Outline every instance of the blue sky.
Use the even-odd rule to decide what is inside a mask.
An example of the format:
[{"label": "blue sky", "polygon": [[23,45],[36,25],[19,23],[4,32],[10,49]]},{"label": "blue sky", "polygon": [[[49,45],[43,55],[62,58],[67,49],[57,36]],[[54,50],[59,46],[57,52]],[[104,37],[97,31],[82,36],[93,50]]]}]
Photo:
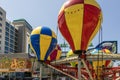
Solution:
[{"label": "blue sky", "polygon": [[[41,25],[43,26],[47,26],[49,27],[56,32],[57,32],[57,21],[58,13],[62,5],[66,0],[0,0],[0,5],[7,13],[7,19],[11,21],[22,18],[26,19],[33,27],[34,28]],[[120,47],[119,49],[120,41],[120,29],[119,31],[120,23],[120,8],[119,10],[120,4],[120,0],[96,0],[100,5],[102,9],[103,15],[102,32],[102,40],[105,41],[111,41],[115,40],[118,41],[118,52],[120,52]],[[95,47],[99,42],[99,39],[97,35],[92,41]],[[58,37],[58,43],[63,43],[64,39],[62,36],[61,37],[59,32]]]}]

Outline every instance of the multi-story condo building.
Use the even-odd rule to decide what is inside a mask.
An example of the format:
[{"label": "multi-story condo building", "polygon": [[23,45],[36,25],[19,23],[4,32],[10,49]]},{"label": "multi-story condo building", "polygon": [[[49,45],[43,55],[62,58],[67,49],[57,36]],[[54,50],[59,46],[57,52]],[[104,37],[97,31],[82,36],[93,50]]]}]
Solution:
[{"label": "multi-story condo building", "polygon": [[5,10],[3,10],[0,6],[0,53],[4,53],[5,47],[5,27],[6,23],[5,25],[6,19],[6,14]]},{"label": "multi-story condo building", "polygon": [[5,32],[5,41],[4,39],[5,43],[4,53],[16,53],[18,48],[17,47],[17,43],[18,45],[17,41],[18,35],[17,37],[17,32],[18,32],[15,28],[10,21],[6,21]]},{"label": "multi-story condo building", "polygon": [[18,49],[18,52],[21,53],[28,53],[28,51],[29,45],[28,47],[29,41],[29,37],[32,30],[32,26],[24,19],[17,19],[19,20],[14,20],[13,23],[18,32],[18,41],[17,39],[18,43],[18,47],[17,45]]},{"label": "multi-story condo building", "polygon": [[15,39],[16,39],[15,34],[15,28],[10,21],[6,20],[6,14],[5,10],[3,10],[0,6],[0,53],[12,53],[16,52],[17,49],[14,48],[16,48]]},{"label": "multi-story condo building", "polygon": [[29,37],[32,30],[32,26],[24,19],[21,19],[15,20],[12,22],[11,22],[7,20],[6,19],[6,14],[5,10],[3,10],[0,6],[0,54],[3,53],[28,53],[29,48],[28,43]]}]

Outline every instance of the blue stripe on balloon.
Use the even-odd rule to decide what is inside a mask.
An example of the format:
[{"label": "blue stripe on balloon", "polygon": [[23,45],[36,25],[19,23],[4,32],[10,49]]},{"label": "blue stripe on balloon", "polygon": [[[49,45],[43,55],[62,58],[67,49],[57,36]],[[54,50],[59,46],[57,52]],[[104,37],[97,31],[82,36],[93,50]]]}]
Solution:
[{"label": "blue stripe on balloon", "polygon": [[40,38],[39,34],[34,34],[36,35],[31,35],[30,40],[31,38],[31,43],[33,47],[33,48],[36,53],[38,60],[40,60],[40,51],[39,40],[39,36]]},{"label": "blue stripe on balloon", "polygon": [[42,27],[41,32],[40,34],[44,34],[47,35],[52,36],[52,32],[51,29],[50,29],[47,27]]},{"label": "blue stripe on balloon", "polygon": [[51,43],[45,56],[45,60],[44,58],[45,62],[52,51],[53,50],[54,50],[57,44],[57,39],[56,38],[52,38]]}]

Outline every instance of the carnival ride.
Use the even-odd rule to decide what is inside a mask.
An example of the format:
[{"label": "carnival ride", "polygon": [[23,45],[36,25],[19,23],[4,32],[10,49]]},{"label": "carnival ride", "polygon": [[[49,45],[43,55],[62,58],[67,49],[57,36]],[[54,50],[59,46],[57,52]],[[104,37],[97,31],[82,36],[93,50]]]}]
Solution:
[{"label": "carnival ride", "polygon": [[[113,54],[110,50],[105,48],[103,49],[94,49],[89,51],[88,48],[89,43],[90,43],[101,27],[102,17],[102,12],[100,7],[98,3],[94,0],[67,0],[63,5],[59,13],[58,18],[58,27],[61,33],[66,40],[69,44],[72,50],[72,54],[75,54],[66,58],[57,60],[56,58],[52,59],[54,57],[58,54],[59,57],[61,53],[59,51],[56,55],[52,53],[57,45],[57,38],[55,34],[50,28],[43,26],[35,28],[32,32],[30,38],[30,46],[32,50],[36,55],[37,58],[40,63],[44,63],[49,67],[62,73],[70,77],[75,80],[115,80],[119,78],[120,78],[120,77],[115,74],[120,73],[120,67],[114,67],[110,66],[110,64],[112,61],[113,60],[120,60],[120,55],[118,54]],[[72,66],[65,63],[72,63],[70,62],[74,62],[75,66]],[[56,53],[58,49],[57,48]]]},{"label": "carnival ride", "polygon": [[[63,6],[60,11],[59,13],[58,20],[58,26],[60,31],[64,37],[68,42],[69,43],[72,50],[65,54],[69,54],[68,55],[65,59],[60,59],[62,52],[59,45],[57,43],[57,37],[55,33],[49,28],[44,26],[38,27],[32,31],[30,38],[30,44],[32,51],[36,54],[38,62],[43,63],[49,67],[52,68],[57,71],[66,75],[73,79],[78,80],[84,79],[85,80],[119,80],[120,78],[119,76],[120,72],[120,67],[116,66],[112,66],[113,61],[116,60],[120,60],[120,54],[116,54],[117,52],[117,42],[115,41],[105,41],[101,43],[94,48],[88,50],[88,46],[91,41],[94,37],[98,30],[100,29],[102,20],[102,14],[101,10],[99,6],[95,0],[68,0]],[[15,54],[4,54],[6,55],[1,54],[0,56],[1,62],[0,66],[1,68],[1,72],[19,72],[31,71],[31,69],[30,69],[32,65],[29,58],[36,57],[34,56],[28,56],[27,54],[23,53],[19,53]],[[39,71],[42,71],[42,64],[40,68],[41,70]]]}]

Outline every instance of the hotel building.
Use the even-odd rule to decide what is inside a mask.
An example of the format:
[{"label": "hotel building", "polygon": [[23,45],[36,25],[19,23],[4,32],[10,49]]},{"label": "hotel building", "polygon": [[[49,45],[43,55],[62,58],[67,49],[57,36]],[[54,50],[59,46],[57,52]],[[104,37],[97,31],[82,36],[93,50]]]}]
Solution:
[{"label": "hotel building", "polygon": [[3,10],[0,6],[0,54],[7,53],[28,53],[29,48],[28,46],[28,42],[30,34],[32,30],[32,26],[24,19],[21,19],[15,20],[12,22],[8,21],[6,18],[6,14],[5,10]]}]

